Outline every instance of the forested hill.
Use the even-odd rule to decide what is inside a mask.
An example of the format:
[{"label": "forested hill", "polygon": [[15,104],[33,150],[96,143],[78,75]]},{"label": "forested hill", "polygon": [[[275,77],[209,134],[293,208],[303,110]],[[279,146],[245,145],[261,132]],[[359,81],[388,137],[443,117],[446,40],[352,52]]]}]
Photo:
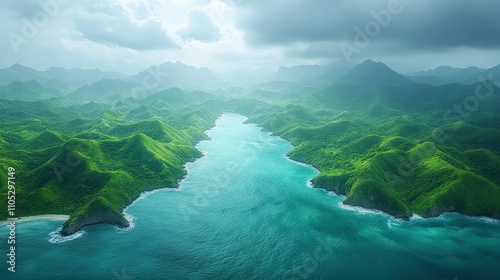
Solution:
[{"label": "forested hill", "polygon": [[315,186],[324,188],[346,196],[344,203],[384,211],[394,216],[408,218],[414,213],[426,217],[436,216],[446,212],[456,212],[468,215],[500,218],[500,125],[500,89],[490,81],[471,85],[455,84],[436,86],[413,83],[381,64],[369,61],[357,66],[329,87],[306,95],[281,107],[263,105],[256,102],[243,105],[237,110],[250,117],[250,122],[258,123],[268,130],[290,141],[296,147],[288,154],[292,159],[312,164],[322,172],[312,180]]},{"label": "forested hill", "polygon": [[[274,77],[306,75],[309,70],[309,78],[298,81],[272,81],[248,86],[219,88],[212,90],[190,90],[165,86],[146,88],[115,73],[102,73],[106,78],[95,81],[95,71],[81,72],[82,80],[67,79],[62,70],[55,69],[60,80],[16,66],[11,74],[0,71],[0,80],[19,76],[27,81],[14,81],[0,88],[0,168],[5,171],[11,166],[16,168],[16,206],[18,216],[42,214],[70,214],[70,219],[64,224],[63,233],[70,234],[87,225],[105,223],[129,226],[121,211],[145,191],[167,187],[175,187],[185,174],[184,164],[201,156],[194,144],[207,137],[203,132],[212,127],[222,112],[234,112],[247,116],[249,120],[290,141],[295,148],[288,155],[293,159],[314,165],[322,172],[313,179],[314,185],[346,196],[344,203],[384,211],[397,217],[407,218],[414,214],[430,217],[446,212],[457,212],[467,215],[500,218],[500,90],[491,80],[473,84],[457,83],[438,85],[416,83],[379,62],[366,61],[323,84],[329,67],[313,67],[282,69]],[[207,71],[178,65],[186,73],[203,73],[205,82],[210,76]],[[7,202],[7,185],[1,184],[0,201]],[[321,83],[312,83],[313,75],[321,75]],[[0,180],[7,183],[7,172],[1,172]],[[84,80],[88,82],[75,89],[75,84]],[[0,219],[7,219],[5,210],[0,213]]]},{"label": "forested hill", "polygon": [[[125,227],[129,224],[122,214],[123,208],[137,198],[141,192],[166,187],[176,187],[179,179],[185,175],[184,164],[202,155],[194,146],[199,141],[206,138],[204,131],[212,127],[221,110],[211,95],[189,94],[179,90],[159,93],[143,100],[128,99],[112,105],[94,102],[75,104],[60,100],[45,100],[32,102],[13,100],[0,100],[0,116],[2,120],[2,129],[0,133],[0,166],[6,170],[11,166],[16,168],[16,207],[18,216],[42,214],[72,214],[62,232],[70,234],[89,224],[110,223]],[[6,201],[6,186],[2,185],[1,200]],[[3,210],[0,219],[7,219],[7,213]],[[1,173],[2,181],[7,182],[6,173]],[[170,100],[164,101],[167,96]]]}]

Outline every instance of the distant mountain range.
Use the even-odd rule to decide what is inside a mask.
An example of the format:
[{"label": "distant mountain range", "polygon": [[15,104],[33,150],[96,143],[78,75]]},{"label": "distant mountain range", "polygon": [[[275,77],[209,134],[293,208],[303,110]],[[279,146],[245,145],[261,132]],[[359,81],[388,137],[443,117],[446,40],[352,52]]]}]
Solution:
[{"label": "distant mountain range", "polygon": [[[21,196],[18,202],[23,215],[69,213],[71,217],[62,228],[65,236],[95,223],[109,223],[125,227],[129,225],[121,211],[143,192],[163,186],[175,187],[184,174],[183,164],[202,155],[194,146],[199,140],[208,138],[203,132],[212,127],[222,112],[233,112],[247,116],[248,122],[257,123],[274,134],[290,141],[295,148],[287,154],[295,160],[313,165],[321,171],[312,181],[314,185],[346,196],[345,204],[380,210],[397,217],[408,218],[414,213],[426,217],[433,217],[445,212],[456,212],[473,216],[486,216],[500,219],[500,109],[500,88],[492,86],[477,92],[480,77],[496,80],[499,67],[458,69],[443,67],[409,76],[402,75],[381,62],[367,60],[351,68],[341,63],[280,68],[275,72],[244,69],[221,74],[175,62],[152,67],[132,76],[98,70],[51,68],[45,71],[38,71],[19,65],[0,70],[0,118],[2,122],[0,133],[0,164],[4,169],[15,164],[27,171],[19,183]],[[8,191],[0,189],[0,200],[6,201]],[[447,79],[457,79],[477,84],[461,84]],[[74,165],[68,162],[68,156],[82,163]],[[0,181],[7,181],[5,174],[0,174]],[[428,81],[443,83],[436,87]],[[212,90],[197,90],[205,87]]]},{"label": "distant mountain range", "polygon": [[44,71],[35,70],[18,64],[15,64],[10,67],[4,69],[0,69],[0,85],[6,85],[15,81],[24,82],[35,80],[42,84],[50,83],[61,82],[74,87],[78,87],[95,82],[102,79],[126,79],[128,76],[115,72],[107,72],[97,69],[80,69],[76,68],[72,69],[67,69],[56,67],[52,67]]},{"label": "distant mountain range", "polygon": [[407,86],[413,84],[411,80],[394,71],[387,66],[381,62],[375,62],[371,60],[367,60],[362,63],[356,66],[352,69],[340,77],[336,82],[342,84],[370,85],[371,86],[377,85],[384,86]]},{"label": "distant mountain range", "polygon": [[[276,72],[271,72],[261,69],[238,69],[222,74],[214,72],[206,68],[198,68],[186,65],[178,61],[174,63],[170,62],[148,68],[134,75],[129,76],[115,72],[108,72],[97,69],[66,69],[58,67],[52,67],[44,71],[39,71],[17,64],[4,69],[0,69],[0,98],[28,100],[54,97],[66,95],[77,100],[86,101],[107,101],[122,97],[126,98],[141,93],[149,94],[171,88],[177,87],[189,90],[208,90],[227,89],[222,91],[226,93],[231,92],[243,96],[254,93],[260,95],[264,92],[290,92],[294,91],[298,94],[304,89],[314,88],[320,90],[333,84],[344,84],[374,86],[406,86],[414,84],[428,84],[437,86],[454,83],[473,84],[485,79],[500,80],[500,65],[487,69],[482,69],[477,67],[459,68],[454,68],[447,66],[441,66],[436,69],[410,73],[406,77],[391,69],[383,63],[367,60],[354,67],[340,61],[325,65],[305,65],[290,67],[281,67]],[[244,87],[234,92],[235,87]]]},{"label": "distant mountain range", "polygon": [[222,86],[222,83],[215,77],[214,73],[207,68],[197,68],[192,66],[188,66],[178,61],[174,63],[169,62],[156,66],[150,67],[143,71],[135,75],[130,76],[129,80],[147,89],[179,87],[188,88],[196,88],[201,87],[212,88]]},{"label": "distant mountain range", "polygon": [[434,69],[410,73],[408,75],[410,79],[416,82],[428,83],[435,85],[440,85],[450,83],[473,84],[488,79],[495,81],[500,79],[500,65],[488,69],[484,69],[473,66],[465,68],[455,68],[448,66],[440,66]]},{"label": "distant mountain range", "polygon": [[350,66],[342,62],[338,62],[327,65],[303,65],[291,67],[282,67],[274,72],[262,69],[237,69],[224,73],[217,73],[203,67],[199,68],[188,66],[178,61],[174,63],[167,62],[157,66],[150,67],[134,75],[129,76],[115,72],[107,72],[96,69],[66,69],[58,67],[52,67],[44,71],[39,71],[17,64],[4,69],[0,69],[0,84],[5,86],[12,82],[26,82],[34,80],[47,87],[62,86],[70,86],[76,89],[85,85],[89,85],[103,79],[114,80],[128,80],[145,89],[168,88],[172,87],[193,88],[212,88],[238,86],[250,86],[271,81],[285,82],[308,83],[313,84],[324,83],[328,84],[349,70]]}]

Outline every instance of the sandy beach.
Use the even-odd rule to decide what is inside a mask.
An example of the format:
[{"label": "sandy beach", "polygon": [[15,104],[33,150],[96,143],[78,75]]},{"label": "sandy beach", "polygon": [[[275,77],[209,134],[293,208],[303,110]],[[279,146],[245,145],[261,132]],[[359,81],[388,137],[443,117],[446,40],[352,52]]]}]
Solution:
[{"label": "sandy beach", "polygon": [[[19,217],[17,218],[16,223],[33,221],[38,220],[48,219],[59,220],[67,220],[69,217],[69,215],[62,215],[49,214],[45,215],[39,215],[33,216]],[[10,221],[5,220],[1,220],[3,221],[0,221],[0,225],[6,224]]]}]

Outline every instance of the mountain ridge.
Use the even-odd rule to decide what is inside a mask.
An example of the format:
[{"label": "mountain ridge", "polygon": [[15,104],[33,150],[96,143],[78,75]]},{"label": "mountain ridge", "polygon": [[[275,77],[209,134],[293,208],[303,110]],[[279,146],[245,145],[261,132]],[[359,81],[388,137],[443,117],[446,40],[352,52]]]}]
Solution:
[{"label": "mountain ridge", "polygon": [[365,61],[357,65],[350,70],[335,81],[335,83],[344,84],[364,85],[373,86],[406,86],[414,84],[411,80],[396,72],[383,63],[381,62],[375,62],[371,60],[365,60]]}]

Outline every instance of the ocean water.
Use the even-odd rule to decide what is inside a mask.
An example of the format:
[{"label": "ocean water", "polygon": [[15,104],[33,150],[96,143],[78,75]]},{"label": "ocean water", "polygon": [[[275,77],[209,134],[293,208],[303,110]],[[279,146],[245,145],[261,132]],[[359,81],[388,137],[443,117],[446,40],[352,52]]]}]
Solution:
[{"label": "ocean water", "polygon": [[217,122],[217,126],[208,132],[211,140],[201,142],[197,147],[206,155],[193,163],[187,164],[188,176],[182,181],[179,189],[155,191],[144,195],[125,211],[134,226],[124,231],[108,224],[88,228],[71,238],[63,238],[56,233],[63,221],[43,220],[21,223],[17,226],[16,273],[7,272],[7,242],[8,230],[4,225],[0,230],[0,279],[296,279],[500,279],[500,222],[487,219],[469,218],[454,213],[431,219],[415,218],[408,222],[396,220],[384,214],[342,205],[342,198],[309,186],[309,180],[318,173],[311,167],[291,161],[284,156],[292,147],[286,142],[265,132],[255,125],[243,123],[245,117],[225,113]]}]

